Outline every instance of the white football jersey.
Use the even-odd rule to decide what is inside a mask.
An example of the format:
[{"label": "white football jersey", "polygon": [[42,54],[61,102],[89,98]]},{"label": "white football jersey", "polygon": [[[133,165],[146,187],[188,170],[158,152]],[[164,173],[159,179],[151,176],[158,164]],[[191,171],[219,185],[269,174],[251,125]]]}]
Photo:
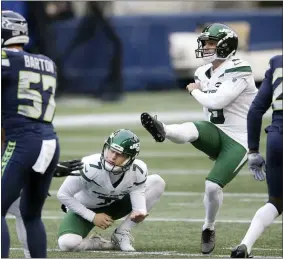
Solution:
[{"label": "white football jersey", "polygon": [[195,73],[195,82],[200,82],[201,86],[201,91],[197,90],[193,90],[192,94],[203,106],[205,117],[205,119],[213,123],[225,133],[247,149],[247,116],[249,108],[257,93],[257,90],[251,68],[248,62],[239,59],[234,56],[232,56],[221,64],[218,68],[213,71],[211,63],[202,66],[197,69]]},{"label": "white football jersey", "polygon": [[119,183],[116,187],[111,184],[110,173],[103,168],[100,158],[101,154],[93,154],[82,159],[84,167],[80,172],[80,176],[68,176],[61,186],[57,194],[59,200],[70,209],[87,220],[92,221],[95,214],[90,209],[98,208],[110,205],[112,203],[123,198],[126,194],[130,195],[133,210],[136,210],[146,212],[145,193],[145,185],[147,178],[148,172],[146,164],[142,161],[136,158],[129,170],[125,172]]},{"label": "white football jersey", "polygon": [[85,184],[85,188],[75,195],[78,200],[88,208],[97,208],[109,205],[115,201],[123,198],[127,194],[137,189],[141,184],[145,183],[147,176],[147,166],[143,161],[136,159],[128,171],[125,173],[123,178],[119,185],[115,189],[110,180],[109,172],[104,170],[101,163],[100,158],[101,154],[95,154],[83,158],[82,160],[84,163],[84,168],[81,172],[81,177]]}]

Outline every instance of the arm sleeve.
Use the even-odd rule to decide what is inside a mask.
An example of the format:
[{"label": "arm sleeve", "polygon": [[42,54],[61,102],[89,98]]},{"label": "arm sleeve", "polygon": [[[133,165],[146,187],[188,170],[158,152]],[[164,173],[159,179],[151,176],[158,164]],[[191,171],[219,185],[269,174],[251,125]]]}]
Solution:
[{"label": "arm sleeve", "polygon": [[133,211],[137,211],[141,212],[145,214],[147,213],[146,205],[145,188],[145,183],[143,183],[135,190],[131,192],[130,193],[130,197]]},{"label": "arm sleeve", "polygon": [[193,90],[191,93],[198,102],[209,109],[222,109],[238,97],[242,91],[246,88],[248,84],[246,80],[243,78],[229,78],[223,82],[215,93],[204,93],[198,89]]},{"label": "arm sleeve", "polygon": [[83,218],[89,221],[90,222],[92,222],[95,216],[94,212],[88,209],[75,198],[74,195],[80,191],[85,188],[85,184],[83,180],[82,180],[80,176],[68,176],[63,183],[60,188],[57,194],[57,197],[60,201],[63,204],[69,209]]},{"label": "arm sleeve", "polygon": [[253,102],[249,110],[247,118],[248,140],[248,148],[251,150],[258,150],[259,148],[260,137],[262,121],[263,114],[267,111],[270,106],[272,102],[272,97],[273,93],[272,88],[272,71],[270,67],[265,73],[265,77]]}]

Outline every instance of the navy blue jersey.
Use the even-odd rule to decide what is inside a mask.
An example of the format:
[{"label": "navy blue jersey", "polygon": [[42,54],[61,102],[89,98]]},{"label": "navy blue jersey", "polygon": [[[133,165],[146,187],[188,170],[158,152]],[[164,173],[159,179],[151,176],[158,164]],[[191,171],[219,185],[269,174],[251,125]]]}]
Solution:
[{"label": "navy blue jersey", "polygon": [[283,76],[282,55],[278,55],[270,59],[269,68],[266,72],[265,77],[261,85],[257,95],[254,100],[250,108],[247,119],[248,133],[248,145],[249,149],[253,150],[257,150],[259,147],[260,134],[261,130],[262,118],[263,115],[271,106],[273,111],[272,118],[272,123],[270,127],[278,128],[278,130],[283,130]]},{"label": "navy blue jersey", "polygon": [[51,128],[56,106],[54,98],[56,87],[56,67],[53,61],[47,57],[42,55],[32,54],[16,49],[7,49],[3,48],[1,53],[2,59],[1,70],[2,68],[2,126],[7,133],[19,128],[21,128],[36,123],[44,127]]}]

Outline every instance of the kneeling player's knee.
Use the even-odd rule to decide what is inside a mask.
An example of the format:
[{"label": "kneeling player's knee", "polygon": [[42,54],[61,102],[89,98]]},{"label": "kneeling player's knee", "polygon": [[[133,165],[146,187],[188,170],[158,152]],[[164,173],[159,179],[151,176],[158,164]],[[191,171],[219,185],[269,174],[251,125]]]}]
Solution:
[{"label": "kneeling player's knee", "polygon": [[283,211],[283,198],[271,197],[273,196],[269,197],[268,203],[271,203],[277,210],[280,215]]},{"label": "kneeling player's knee", "polygon": [[152,188],[161,195],[162,195],[163,191],[164,192],[166,184],[162,177],[156,174],[152,175],[150,175],[147,180],[146,185],[147,187],[151,189]]},{"label": "kneeling player's knee", "polygon": [[205,183],[205,193],[209,200],[212,200],[216,197],[214,196],[218,196],[219,192],[222,192],[222,188],[216,183],[212,182],[208,180],[206,180]]},{"label": "kneeling player's knee", "polygon": [[58,240],[58,244],[60,249],[63,251],[71,251],[75,249],[82,241],[82,237],[80,235],[74,234],[65,234],[61,236],[60,236]]}]

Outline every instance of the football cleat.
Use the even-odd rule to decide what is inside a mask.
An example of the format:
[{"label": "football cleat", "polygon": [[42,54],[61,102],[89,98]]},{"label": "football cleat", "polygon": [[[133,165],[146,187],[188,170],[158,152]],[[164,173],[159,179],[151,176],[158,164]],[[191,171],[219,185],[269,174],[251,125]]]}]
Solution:
[{"label": "football cleat", "polygon": [[133,238],[130,233],[131,232],[123,230],[125,231],[118,232],[116,228],[113,234],[112,233],[111,239],[112,243],[116,246],[116,248],[122,251],[129,252],[134,252],[135,250],[135,249],[132,245]]},{"label": "football cleat", "polygon": [[229,257],[234,258],[253,258],[253,256],[249,255],[247,249],[247,248],[245,244],[242,244],[238,246],[231,251],[231,256]]},{"label": "football cleat", "polygon": [[157,120],[157,116],[153,117],[147,113],[142,113],[141,116],[141,123],[146,130],[150,133],[157,143],[158,142],[164,142],[165,138],[165,132],[164,128],[163,123]]},{"label": "football cleat", "polygon": [[91,250],[89,251],[106,250],[115,250],[115,246],[112,242],[105,239],[100,236],[101,235],[95,234],[93,234],[88,238],[83,239],[81,243],[76,247],[75,247],[74,251],[86,251]]},{"label": "football cleat", "polygon": [[214,250],[215,246],[215,232],[214,230],[206,229],[202,231],[201,240],[201,249],[203,254],[209,254]]}]

